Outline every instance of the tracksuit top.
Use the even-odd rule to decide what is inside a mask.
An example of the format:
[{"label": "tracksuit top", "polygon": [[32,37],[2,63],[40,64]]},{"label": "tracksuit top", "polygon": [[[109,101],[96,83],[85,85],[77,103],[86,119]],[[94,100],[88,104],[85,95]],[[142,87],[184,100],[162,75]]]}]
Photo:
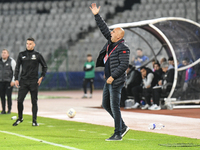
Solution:
[{"label": "tracksuit top", "polygon": [[95,76],[95,70],[94,69],[95,65],[94,61],[88,62],[89,61],[85,62],[84,66],[85,76],[84,78],[87,79],[94,78]]},{"label": "tracksuit top", "polygon": [[15,71],[15,80],[18,80],[19,70],[20,72],[20,66],[22,66],[22,69],[20,78],[24,80],[38,80],[38,74],[39,64],[41,64],[42,68],[41,78],[42,77],[44,77],[46,73],[47,69],[47,66],[45,61],[42,55],[38,52],[34,50],[26,50],[24,51],[19,53],[17,60]]}]

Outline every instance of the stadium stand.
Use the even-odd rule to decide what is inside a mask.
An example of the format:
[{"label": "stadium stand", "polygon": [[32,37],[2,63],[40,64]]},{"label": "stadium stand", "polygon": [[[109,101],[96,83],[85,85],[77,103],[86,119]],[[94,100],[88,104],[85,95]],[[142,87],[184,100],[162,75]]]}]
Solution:
[{"label": "stadium stand", "polygon": [[[11,52],[11,56],[15,58],[19,51],[24,49],[25,39],[30,36],[35,37],[37,46],[36,49],[41,52],[48,61],[50,67],[49,71],[52,71],[55,66],[60,67],[55,70],[62,71],[66,71],[66,62],[78,62],[68,66],[68,71],[82,71],[82,65],[85,60],[86,53],[91,53],[95,60],[98,53],[105,41],[98,30],[93,17],[88,7],[94,0],[78,0],[74,1],[70,0],[66,1],[63,0],[59,1],[36,1],[26,2],[22,1],[14,2],[9,1],[0,2],[0,28],[1,26],[0,35],[0,48],[8,48]],[[120,1],[116,0],[101,0],[96,3],[104,7],[101,8],[101,16],[111,25],[116,23],[131,22],[170,16],[181,17],[187,18],[195,21],[195,0],[141,0],[140,3],[125,3],[131,0],[124,0]],[[132,47],[133,50],[138,47],[142,47],[147,55],[149,54],[148,47],[144,44],[142,44],[142,40],[136,36],[131,35],[127,35],[127,37],[131,37],[133,41],[136,41]],[[142,35],[145,35],[146,39],[151,42],[156,40],[147,33],[138,29],[137,32]],[[58,54],[57,54],[60,49],[68,49],[67,58],[64,58]],[[159,42],[154,42],[154,49],[159,49]],[[55,62],[60,59],[59,63]],[[120,9],[120,11],[116,10]]]}]

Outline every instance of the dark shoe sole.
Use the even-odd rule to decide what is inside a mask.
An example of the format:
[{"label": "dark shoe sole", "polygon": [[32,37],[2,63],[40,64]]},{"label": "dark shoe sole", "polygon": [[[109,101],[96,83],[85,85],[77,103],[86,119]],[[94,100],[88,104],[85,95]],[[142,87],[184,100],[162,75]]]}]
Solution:
[{"label": "dark shoe sole", "polygon": [[127,127],[125,132],[121,135],[123,137],[127,134],[130,129],[131,128]]}]

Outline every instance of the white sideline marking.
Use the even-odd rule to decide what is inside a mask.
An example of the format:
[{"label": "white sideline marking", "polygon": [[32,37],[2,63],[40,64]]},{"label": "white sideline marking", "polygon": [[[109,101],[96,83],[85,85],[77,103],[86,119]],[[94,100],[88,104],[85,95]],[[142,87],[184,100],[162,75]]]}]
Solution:
[{"label": "white sideline marking", "polygon": [[102,135],[108,135],[105,133],[101,133],[103,134],[99,134]]},{"label": "white sideline marking", "polygon": [[0,130],[1,133],[4,133],[17,136],[20,137],[21,137],[31,140],[35,141],[40,142],[51,145],[64,148],[71,150],[80,150],[82,149],[78,149],[73,147],[63,145],[50,142],[39,139],[34,138],[27,136],[22,135],[10,132],[4,131],[2,131]]},{"label": "white sideline marking", "polygon": [[145,140],[147,139],[128,139],[126,140],[138,141]]},{"label": "white sideline marking", "polygon": [[77,131],[83,132],[87,131],[85,130],[79,130]]}]

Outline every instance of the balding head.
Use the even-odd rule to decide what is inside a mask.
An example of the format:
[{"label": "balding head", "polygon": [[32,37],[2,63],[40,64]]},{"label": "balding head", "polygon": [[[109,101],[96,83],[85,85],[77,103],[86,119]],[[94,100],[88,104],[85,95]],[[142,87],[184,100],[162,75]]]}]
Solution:
[{"label": "balding head", "polygon": [[122,28],[118,27],[114,29],[111,33],[111,41],[114,43],[120,40],[124,37],[125,32]]}]

